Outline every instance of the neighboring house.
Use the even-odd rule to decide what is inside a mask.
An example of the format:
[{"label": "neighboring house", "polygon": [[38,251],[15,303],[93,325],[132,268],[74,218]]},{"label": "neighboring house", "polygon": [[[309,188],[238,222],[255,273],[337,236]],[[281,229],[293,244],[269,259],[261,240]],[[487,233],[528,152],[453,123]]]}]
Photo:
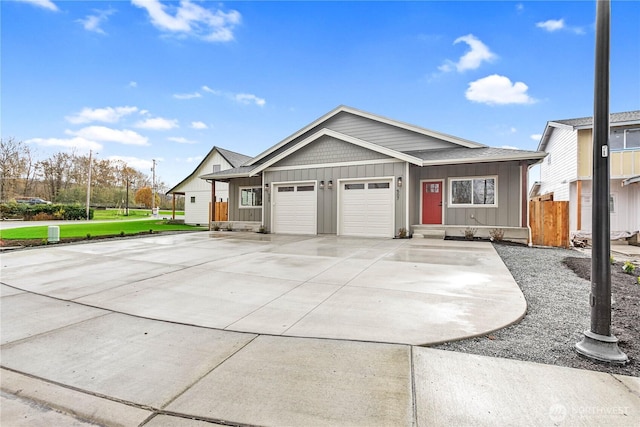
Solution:
[{"label": "neighboring house", "polygon": [[255,157],[240,167],[206,175],[200,178],[229,183],[229,221],[264,227],[266,232],[292,234],[336,234],[342,236],[393,237],[405,229],[408,233],[423,234],[440,233],[461,236],[466,228],[476,230],[478,235],[488,235],[492,229],[501,228],[523,240],[527,241],[527,175],[529,166],[540,161],[546,153],[488,147],[484,145],[347,107],[340,106]]},{"label": "neighboring house", "polygon": [[[593,121],[592,117],[549,121],[544,130],[538,149],[549,154],[540,166],[540,181],[534,188],[533,196],[541,196],[547,199],[557,201],[569,201],[569,226],[572,233],[579,231],[591,232],[592,221],[591,216],[593,145],[592,141]],[[610,228],[612,232],[632,232],[640,230],[640,110],[610,114],[609,158],[610,162]]]},{"label": "neighboring house", "polygon": [[[250,157],[217,147],[213,147],[191,174],[178,184],[167,192],[167,194],[180,195],[184,195],[185,199],[185,223],[190,224],[208,224],[210,216],[210,203],[212,200],[212,188],[211,184],[199,178],[200,175],[217,172],[236,167],[251,159]],[[227,201],[228,197],[228,187],[226,183],[221,183],[216,186],[216,201]]]}]

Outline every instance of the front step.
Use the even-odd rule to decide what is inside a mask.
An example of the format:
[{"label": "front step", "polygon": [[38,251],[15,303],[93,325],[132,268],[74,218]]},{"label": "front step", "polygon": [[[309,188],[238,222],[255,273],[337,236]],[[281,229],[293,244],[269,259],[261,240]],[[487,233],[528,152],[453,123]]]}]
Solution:
[{"label": "front step", "polygon": [[415,227],[414,225],[414,229],[413,236],[414,238],[418,238],[439,239],[444,240],[446,234],[444,229],[433,228],[423,227]]}]

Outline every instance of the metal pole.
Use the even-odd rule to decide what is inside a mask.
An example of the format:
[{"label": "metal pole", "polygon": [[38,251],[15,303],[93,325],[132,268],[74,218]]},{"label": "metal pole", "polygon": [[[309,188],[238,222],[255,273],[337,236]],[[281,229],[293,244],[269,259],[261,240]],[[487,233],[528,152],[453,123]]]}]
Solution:
[{"label": "metal pole", "polygon": [[590,303],[591,307],[591,319],[590,330],[584,332],[584,339],[576,345],[576,350],[580,354],[593,359],[612,363],[625,364],[629,359],[617,346],[617,339],[611,335],[611,281],[610,258],[610,217],[609,204],[610,182],[609,159],[609,76],[610,20],[610,0],[598,0],[596,14],[596,34],[593,139],[592,224],[592,258]]},{"label": "metal pole", "polygon": [[86,203],[86,219],[90,221],[90,197],[91,185],[92,163],[92,150],[91,149],[89,153],[88,180],[87,186]]},{"label": "metal pole", "polygon": [[126,211],[125,216],[129,216],[129,179],[127,176],[126,181]]},{"label": "metal pole", "polygon": [[155,169],[156,163],[155,159],[152,159],[153,164],[152,171],[152,215],[154,214],[155,210],[155,196],[156,192],[155,181]]}]

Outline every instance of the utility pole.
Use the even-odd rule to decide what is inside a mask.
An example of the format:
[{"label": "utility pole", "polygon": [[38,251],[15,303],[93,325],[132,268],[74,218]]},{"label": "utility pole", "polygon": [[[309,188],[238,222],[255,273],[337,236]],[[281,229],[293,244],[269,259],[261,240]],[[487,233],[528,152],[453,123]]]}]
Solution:
[{"label": "utility pole", "polygon": [[156,214],[155,213],[155,201],[156,189],[155,178],[156,160],[152,159],[153,164],[152,169],[152,215]]},{"label": "utility pole", "polygon": [[610,117],[609,110],[610,0],[597,0],[594,101],[593,132],[592,213],[592,242],[591,292],[590,296],[591,316],[590,330],[585,330],[583,339],[575,345],[576,351],[582,355],[600,361],[619,364],[628,363],[628,356],[619,349],[617,338],[611,334],[611,281],[610,258],[610,214],[609,201],[610,193],[609,142],[610,133],[609,124]]},{"label": "utility pole", "polygon": [[88,181],[87,185],[86,204],[86,219],[90,221],[90,198],[91,186],[92,164],[92,151],[91,149],[89,153],[88,172]]}]

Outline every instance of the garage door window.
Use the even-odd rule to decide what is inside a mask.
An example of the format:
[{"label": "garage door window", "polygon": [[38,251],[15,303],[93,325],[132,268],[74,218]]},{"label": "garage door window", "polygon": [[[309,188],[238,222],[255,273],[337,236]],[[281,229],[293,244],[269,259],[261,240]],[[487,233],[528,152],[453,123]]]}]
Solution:
[{"label": "garage door window", "polygon": [[239,208],[245,208],[258,207],[262,206],[262,189],[259,187],[240,187],[240,203]]},{"label": "garage door window", "polygon": [[385,182],[381,183],[369,183],[368,185],[368,189],[387,189],[390,187],[390,183],[388,182]]},{"label": "garage door window", "polygon": [[278,192],[292,192],[294,191],[294,187],[292,186],[280,186],[282,187],[278,187]]},{"label": "garage door window", "polygon": [[359,183],[357,184],[345,184],[345,190],[364,190],[365,186],[365,184],[363,183]]},{"label": "garage door window", "polygon": [[316,188],[312,185],[306,185],[304,186],[297,186],[297,190],[298,192],[305,191],[314,191],[315,189]]}]

